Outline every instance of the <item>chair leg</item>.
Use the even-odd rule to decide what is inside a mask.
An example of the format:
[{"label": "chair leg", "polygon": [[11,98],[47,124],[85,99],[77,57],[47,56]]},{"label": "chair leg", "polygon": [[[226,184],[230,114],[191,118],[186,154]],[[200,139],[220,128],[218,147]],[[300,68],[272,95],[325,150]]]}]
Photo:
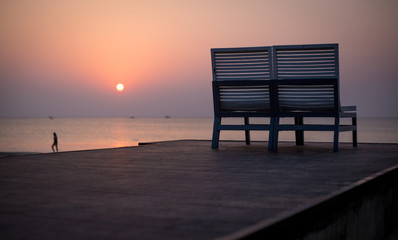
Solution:
[{"label": "chair leg", "polygon": [[[250,140],[251,142],[250,137],[250,132],[249,130],[245,130],[245,137],[246,145],[250,145]],[[244,123],[245,125],[249,125],[249,119],[248,117],[244,117]]]},{"label": "chair leg", "polygon": [[274,118],[274,123],[272,124],[273,126],[272,143],[273,141],[272,146],[272,150],[277,151],[278,145],[279,126],[279,118],[277,117]]},{"label": "chair leg", "polygon": [[[304,145],[304,131],[302,130],[297,130],[295,131],[296,145],[300,146],[298,145]],[[295,125],[303,125],[303,117],[295,117],[294,120],[295,121]]]},{"label": "chair leg", "polygon": [[212,143],[212,149],[217,149],[219,144],[220,129],[219,127],[221,123],[221,118],[219,117],[215,117],[214,120],[213,130]]},{"label": "chair leg", "polygon": [[[357,147],[357,130],[355,130],[352,132],[353,138],[353,147]],[[354,128],[357,129],[357,119],[358,118],[354,117],[352,119],[352,125],[356,127]]]},{"label": "chair leg", "polygon": [[274,137],[274,133],[275,119],[276,118],[272,117],[270,119],[270,128],[269,133],[268,146],[268,150],[273,150],[273,146],[274,142],[273,141]]},{"label": "chair leg", "polygon": [[340,118],[338,117],[335,118],[335,122],[334,137],[333,148],[333,152],[337,152],[338,151],[339,139],[339,132]]}]

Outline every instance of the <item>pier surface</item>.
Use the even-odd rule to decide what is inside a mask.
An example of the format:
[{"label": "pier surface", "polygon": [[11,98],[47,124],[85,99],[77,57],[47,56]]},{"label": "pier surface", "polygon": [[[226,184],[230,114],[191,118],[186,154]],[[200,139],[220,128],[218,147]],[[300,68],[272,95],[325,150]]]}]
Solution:
[{"label": "pier surface", "polygon": [[209,141],[186,140],[156,143],[135,147],[4,157],[0,158],[0,235],[2,239],[212,239],[229,235],[262,221],[275,219],[311,202],[320,197],[329,195],[361,180],[398,164],[398,144],[360,144],[355,149],[349,144],[340,144],[339,152],[332,153],[332,143],[308,143],[304,146],[281,142],[277,153],[269,152],[265,142],[256,142],[248,146],[241,142],[220,142],[219,150],[211,150]]}]

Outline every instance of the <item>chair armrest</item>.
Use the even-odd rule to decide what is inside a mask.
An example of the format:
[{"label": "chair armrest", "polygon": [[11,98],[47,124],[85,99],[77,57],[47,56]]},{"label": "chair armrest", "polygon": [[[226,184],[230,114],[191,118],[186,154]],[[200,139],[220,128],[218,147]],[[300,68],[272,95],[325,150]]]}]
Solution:
[{"label": "chair armrest", "polygon": [[341,106],[341,108],[340,108],[342,112],[349,112],[356,111],[357,110],[356,106]]}]

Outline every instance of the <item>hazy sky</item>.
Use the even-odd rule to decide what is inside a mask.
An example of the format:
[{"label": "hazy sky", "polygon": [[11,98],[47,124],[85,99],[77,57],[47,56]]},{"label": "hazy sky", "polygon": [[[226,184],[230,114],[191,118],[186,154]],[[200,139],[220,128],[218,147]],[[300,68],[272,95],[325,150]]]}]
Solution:
[{"label": "hazy sky", "polygon": [[[149,0],[0,0],[0,117],[45,117],[50,115],[62,117],[126,117],[130,116],[147,117],[170,115],[174,117],[210,117],[214,113],[212,104],[210,48],[221,47],[262,46],[290,44],[340,43],[340,74],[342,101],[343,105],[357,105],[360,117],[398,117],[398,0],[257,0],[202,0],[198,1],[182,0],[153,1]],[[120,82],[125,84],[124,92],[116,92],[115,87]]]}]

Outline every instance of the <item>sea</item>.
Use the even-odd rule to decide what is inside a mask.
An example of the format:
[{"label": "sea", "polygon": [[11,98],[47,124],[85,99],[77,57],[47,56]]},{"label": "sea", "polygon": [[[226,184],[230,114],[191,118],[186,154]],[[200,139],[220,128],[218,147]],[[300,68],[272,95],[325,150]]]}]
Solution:
[{"label": "sea", "polygon": [[[213,124],[213,118],[136,118],[0,118],[0,153],[43,153],[52,152],[51,146],[53,142],[53,132],[57,134],[59,151],[71,151],[123,147],[136,146],[140,143],[145,143],[176,140],[211,140]],[[398,143],[398,118],[358,118],[358,143]],[[305,142],[333,142],[333,132],[305,132]],[[222,131],[220,140],[244,140],[244,131]],[[268,141],[268,131],[252,131],[251,138],[255,141]],[[280,132],[279,141],[294,141],[294,131]],[[351,132],[341,132],[340,137],[340,142],[350,142],[352,138]],[[305,119],[306,123],[314,122],[333,123],[333,119]],[[243,119],[228,119],[224,123],[241,123]],[[252,123],[267,123],[270,119],[254,119]],[[291,121],[291,119],[283,119],[281,123]]]}]

